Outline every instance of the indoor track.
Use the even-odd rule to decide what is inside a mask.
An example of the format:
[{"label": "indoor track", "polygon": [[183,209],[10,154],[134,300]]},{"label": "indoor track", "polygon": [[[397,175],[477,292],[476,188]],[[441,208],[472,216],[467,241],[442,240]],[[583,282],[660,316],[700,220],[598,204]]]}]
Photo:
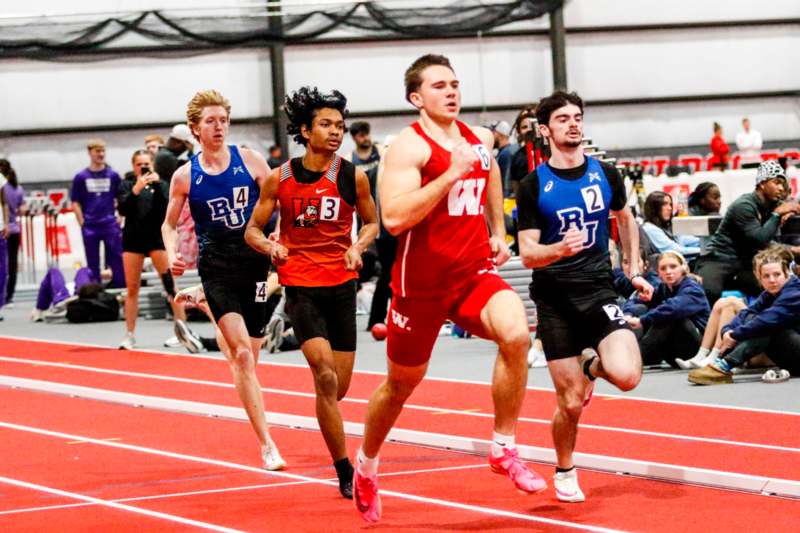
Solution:
[{"label": "indoor track", "polygon": [[[140,530],[347,531],[363,528],[391,531],[539,530],[708,531],[753,530],[791,531],[800,515],[800,446],[800,415],[649,401],[599,395],[585,412],[578,444],[580,471],[586,504],[562,504],[550,488],[541,495],[521,495],[503,478],[490,472],[481,451],[492,428],[490,390],[484,383],[427,379],[413,395],[381,455],[380,485],[385,513],[379,525],[368,526],[338,493],[328,454],[314,421],[313,385],[309,371],[300,365],[260,364],[259,373],[274,436],[290,469],[279,473],[263,472],[255,439],[240,407],[225,361],[212,357],[122,351],[90,346],[1,338],[0,343],[0,452],[4,458],[0,479],[3,495],[0,522],[4,531],[40,530],[58,525],[58,530]],[[529,389],[517,434],[523,455],[547,461],[551,445],[548,425],[555,401],[552,392]],[[368,396],[382,378],[377,373],[356,373],[342,409],[352,455],[357,447]],[[549,478],[553,467],[535,463],[532,467]],[[696,483],[723,485],[729,489],[702,487]],[[639,475],[597,471],[618,469]],[[756,488],[785,496],[761,495]]]}]

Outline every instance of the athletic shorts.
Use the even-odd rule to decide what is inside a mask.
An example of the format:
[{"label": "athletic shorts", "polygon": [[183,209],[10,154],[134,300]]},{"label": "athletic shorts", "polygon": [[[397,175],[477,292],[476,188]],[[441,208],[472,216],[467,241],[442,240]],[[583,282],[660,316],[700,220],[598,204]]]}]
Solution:
[{"label": "athletic shorts", "polygon": [[488,338],[480,319],[480,313],[493,295],[503,290],[513,290],[498,274],[491,272],[485,272],[476,275],[462,284],[454,292],[436,297],[418,297],[404,298],[397,294],[393,295],[388,315],[388,323],[387,350],[389,359],[396,364],[409,367],[422,365],[429,360],[436,339],[444,322],[448,318],[470,333],[484,338]]},{"label": "athletic shorts", "polygon": [[145,255],[149,255],[150,252],[158,250],[165,250],[165,246],[162,239],[160,232],[149,234],[131,232],[127,233],[123,232],[122,245],[123,243],[123,251]]},{"label": "athletic shorts", "polygon": [[264,338],[268,315],[267,278],[269,266],[268,258],[253,260],[233,257],[226,260],[227,264],[220,264],[221,259],[210,260],[206,258],[200,258],[199,272],[206,298],[210,309],[216,321],[226,314],[233,313],[240,315],[244,320],[249,336],[253,338]]},{"label": "athletic shorts", "polygon": [[531,297],[536,304],[538,315],[537,336],[541,339],[547,360],[554,360],[577,356],[586,348],[597,348],[600,342],[612,332],[621,329],[630,329],[617,302],[617,296],[613,289],[610,277],[601,276],[596,280],[566,284],[557,283],[538,283],[537,291],[531,290]]},{"label": "athletic shorts", "polygon": [[301,345],[306,341],[313,338],[323,338],[329,341],[333,351],[352,352],[356,350],[356,280],[352,279],[340,285],[323,287],[284,286],[286,299],[285,310],[291,321],[295,336]]}]

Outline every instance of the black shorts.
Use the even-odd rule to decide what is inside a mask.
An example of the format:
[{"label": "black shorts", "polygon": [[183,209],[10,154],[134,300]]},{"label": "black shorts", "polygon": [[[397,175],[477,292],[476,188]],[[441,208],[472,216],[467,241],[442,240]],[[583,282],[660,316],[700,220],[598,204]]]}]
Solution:
[{"label": "black shorts", "polygon": [[328,340],[333,350],[347,352],[355,351],[356,345],[356,280],[350,280],[342,284],[328,287],[310,287],[288,286],[284,288],[286,299],[285,310],[291,320],[295,335],[301,345],[307,340],[318,337]]},{"label": "black shorts", "polygon": [[158,250],[165,250],[165,248],[160,231],[145,234],[141,232],[136,233],[132,232],[123,232],[122,245],[123,243],[123,251],[126,252],[141,254],[147,256],[150,252]]},{"label": "black shorts", "polygon": [[203,287],[210,310],[216,321],[228,313],[236,313],[243,317],[249,336],[253,338],[265,337],[265,330],[268,318],[267,278],[269,266],[268,258],[264,257],[251,260],[240,257],[231,257],[226,260],[220,258],[210,259],[202,256],[198,266]]},{"label": "black shorts", "polygon": [[538,318],[537,335],[542,341],[543,347],[547,360],[554,360],[577,356],[586,348],[597,348],[600,342],[612,332],[621,329],[630,329],[617,302],[617,296],[613,289],[610,277],[603,276],[598,279],[587,282],[569,283],[539,283],[539,290],[531,290],[531,296],[537,307]]}]

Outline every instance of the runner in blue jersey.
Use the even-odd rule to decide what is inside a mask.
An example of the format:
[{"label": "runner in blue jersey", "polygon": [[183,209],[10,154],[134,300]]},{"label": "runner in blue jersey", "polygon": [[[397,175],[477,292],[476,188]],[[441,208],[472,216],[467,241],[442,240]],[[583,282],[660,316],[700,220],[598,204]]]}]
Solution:
[{"label": "runner in blue jersey", "polygon": [[225,144],[229,126],[230,104],[219,92],[211,90],[197,93],[189,103],[187,111],[188,124],[203,150],[173,173],[169,201],[162,233],[172,273],[179,277],[187,267],[177,251],[177,223],[184,204],[188,198],[199,246],[198,269],[207,301],[216,323],[217,340],[231,367],[236,388],[261,446],[264,469],[279,470],[286,466],[269,434],[259,382],[255,371],[267,321],[267,281],[269,258],[254,251],[244,242],[245,227],[259,196],[260,187],[265,183],[270,170],[263,156],[251,150]]},{"label": "runner in blue jersey", "polygon": [[[638,343],[616,302],[608,250],[608,225],[610,212],[616,217],[623,249],[627,257],[639,257],[638,231],[627,201],[622,178],[614,167],[585,156],[583,152],[583,103],[578,94],[558,92],[540,101],[536,113],[540,131],[549,143],[552,155],[548,162],[541,165],[521,181],[517,197],[520,253],[525,266],[534,269],[530,291],[538,310],[538,327],[557,396],[557,408],[551,426],[557,460],[554,484],[558,500],[577,503],[586,499],[578,484],[573,459],[579,418],[597,377],[602,377],[624,391],[632,390],[640,382],[642,367]],[[654,289],[636,270],[635,262],[631,261],[629,277],[643,299],[648,301]],[[587,348],[596,350],[582,355]]]}]

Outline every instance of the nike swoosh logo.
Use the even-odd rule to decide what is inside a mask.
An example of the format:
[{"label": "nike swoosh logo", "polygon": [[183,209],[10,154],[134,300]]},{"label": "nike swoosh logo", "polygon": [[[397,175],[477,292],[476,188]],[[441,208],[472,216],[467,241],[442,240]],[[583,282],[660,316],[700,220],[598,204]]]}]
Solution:
[{"label": "nike swoosh logo", "polygon": [[354,485],[353,490],[353,494],[357,509],[362,513],[366,513],[369,509],[368,505],[363,504],[358,496],[358,491]]},{"label": "nike swoosh logo", "polygon": [[324,188],[326,189],[315,189],[315,193],[318,194],[320,194],[327,191],[328,189]]}]

